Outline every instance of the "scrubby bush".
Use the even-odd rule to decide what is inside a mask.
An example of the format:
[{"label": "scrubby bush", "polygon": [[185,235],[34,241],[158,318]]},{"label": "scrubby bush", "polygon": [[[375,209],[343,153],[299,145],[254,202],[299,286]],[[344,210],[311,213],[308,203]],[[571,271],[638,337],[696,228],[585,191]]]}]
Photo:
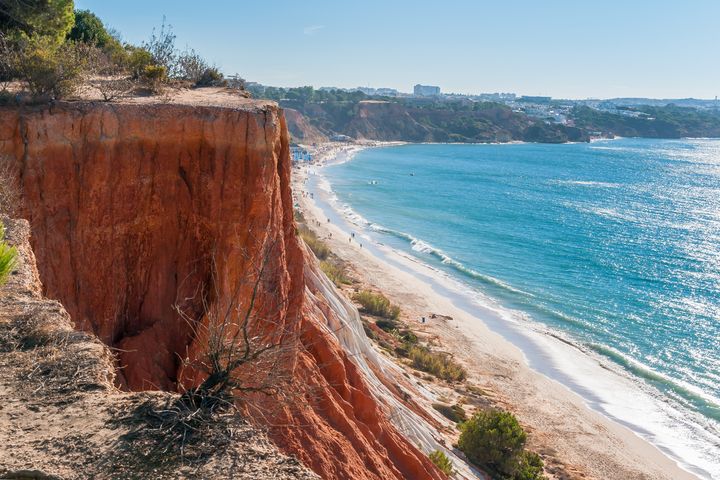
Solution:
[{"label": "scrubby bush", "polygon": [[173,34],[171,25],[166,25],[164,16],[163,22],[159,30],[153,29],[151,37],[149,41],[142,44],[142,48],[146,50],[151,54],[153,63],[159,66],[165,67],[166,75],[175,73],[177,53],[175,46],[175,42],[176,36]]},{"label": "scrubby bush", "polygon": [[409,346],[414,345],[418,343],[418,338],[415,333],[408,329],[398,330],[398,335],[401,341],[402,341]]},{"label": "scrubby bush", "polygon": [[147,65],[145,68],[140,78],[144,85],[154,92],[157,93],[162,90],[162,85],[167,79],[167,67],[160,65]]},{"label": "scrubby bush", "polygon": [[10,246],[4,241],[5,233],[4,224],[0,220],[0,286],[4,284],[11,273],[15,265],[17,257],[17,252],[15,248]]},{"label": "scrubby bush", "polygon": [[543,462],[539,455],[533,452],[525,451],[520,455],[519,464],[516,471],[513,476],[513,480],[539,480],[545,478],[543,472]]},{"label": "scrubby bush", "polygon": [[223,74],[215,67],[210,67],[205,69],[198,81],[194,84],[199,87],[216,86],[222,86],[226,84]]},{"label": "scrubby bush", "polygon": [[127,46],[126,49],[128,53],[127,58],[127,66],[132,77],[137,80],[141,78],[144,73],[146,68],[153,65],[153,55],[147,50],[145,48],[132,46]]},{"label": "scrubby bush", "polygon": [[389,333],[395,331],[398,327],[398,322],[392,319],[378,319],[375,323],[378,327],[384,331]]},{"label": "scrubby bush", "polygon": [[433,403],[432,407],[444,416],[453,422],[458,423],[466,421],[467,417],[465,412],[461,405],[457,404],[451,406],[446,404],[440,403]]},{"label": "scrubby bush", "polygon": [[463,381],[467,378],[467,374],[464,368],[453,360],[448,354],[432,352],[429,348],[418,345],[414,345],[409,349],[408,356],[412,362],[412,366],[416,369],[430,373],[437,377],[450,382],[458,382]]},{"label": "scrubby bush", "polygon": [[453,472],[452,464],[450,460],[444,452],[440,450],[435,450],[428,455],[429,458],[436,467],[446,475],[450,476]]},{"label": "scrubby bush", "polygon": [[514,415],[508,412],[495,410],[486,410],[477,413],[469,420],[461,425],[461,434],[458,442],[458,446],[472,463],[488,470],[500,478],[515,480],[533,480],[543,478],[542,471],[542,460],[535,454],[524,450],[527,436]]},{"label": "scrubby bush", "polygon": [[38,37],[22,42],[16,54],[14,68],[20,79],[25,81],[31,93],[37,97],[49,97],[57,99],[64,98],[74,93],[81,83],[87,66],[87,48],[82,44],[68,42],[57,46],[50,37]]},{"label": "scrubby bush", "polygon": [[179,77],[197,84],[201,79],[206,70],[210,68],[206,61],[197,53],[193,49],[182,52],[177,59],[177,73]]},{"label": "scrubby bush", "polygon": [[[398,356],[407,358],[409,356],[410,350],[413,346],[418,344],[418,337],[409,329],[398,329],[396,323],[394,328],[385,330],[392,334],[402,342],[400,345],[395,346],[394,351]],[[379,320],[377,323],[384,322],[388,320]]]},{"label": "scrubby bush", "polygon": [[364,290],[357,293],[353,296],[353,300],[354,300],[361,304],[364,311],[370,314],[393,320],[399,318],[400,312],[400,307],[391,304],[389,300],[383,295],[379,293],[375,293],[367,290]]}]

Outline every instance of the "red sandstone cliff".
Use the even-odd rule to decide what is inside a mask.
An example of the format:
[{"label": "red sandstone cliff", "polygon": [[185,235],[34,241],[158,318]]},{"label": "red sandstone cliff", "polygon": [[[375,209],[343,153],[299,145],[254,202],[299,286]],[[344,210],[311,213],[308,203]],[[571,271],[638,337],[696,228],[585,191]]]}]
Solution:
[{"label": "red sandstone cliff", "polygon": [[[184,105],[66,104],[22,109],[0,108],[0,153],[13,159],[24,195],[26,216],[30,221],[38,266],[47,296],[61,300],[78,328],[92,332],[117,351],[121,384],[130,389],[179,389],[197,380],[197,372],[185,371],[180,359],[200,354],[205,345],[172,308],[180,302],[199,317],[204,307],[197,297],[198,285],[212,283],[214,295],[208,301],[222,303],[269,249],[268,278],[260,285],[260,304],[274,304],[272,323],[258,324],[254,334],[267,339],[282,334],[297,337],[298,347],[281,367],[292,375],[294,388],[300,388],[291,404],[269,405],[262,418],[276,442],[326,478],[442,478],[425,456],[397,431],[378,402],[377,386],[367,381],[368,369],[347,353],[333,326],[339,320],[332,294],[317,294],[323,287],[296,236],[291,200],[287,129],[281,111],[273,104],[245,101],[226,108]],[[249,295],[248,286],[241,287],[241,296]]]}]

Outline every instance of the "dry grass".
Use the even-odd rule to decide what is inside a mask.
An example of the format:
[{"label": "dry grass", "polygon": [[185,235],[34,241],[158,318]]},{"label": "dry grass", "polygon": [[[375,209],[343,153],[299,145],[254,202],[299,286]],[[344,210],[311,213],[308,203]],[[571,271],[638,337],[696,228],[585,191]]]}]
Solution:
[{"label": "dry grass", "polygon": [[320,262],[320,267],[323,272],[337,287],[350,284],[351,282],[345,271],[343,265],[336,261],[330,260],[324,260]]},{"label": "dry grass", "polygon": [[316,234],[305,225],[300,224],[298,227],[298,232],[300,236],[319,260],[325,260],[331,255],[331,251],[327,245],[318,238]]},{"label": "dry grass", "polygon": [[415,345],[410,348],[408,356],[412,362],[412,366],[416,369],[430,373],[437,377],[450,382],[459,382],[464,381],[467,377],[467,372],[461,365],[453,360],[449,354],[433,352],[429,348],[419,345]]},{"label": "dry grass", "polygon": [[5,156],[0,156],[0,215],[6,215],[13,218],[21,206],[21,197],[20,190],[16,177],[13,173],[11,161],[9,157]]},{"label": "dry grass", "polygon": [[379,316],[388,319],[395,320],[399,318],[400,312],[400,307],[391,304],[390,300],[380,293],[375,293],[368,290],[363,290],[353,295],[353,300],[361,304],[364,311],[369,314]]},{"label": "dry grass", "polygon": [[96,355],[105,348],[87,333],[66,329],[59,329],[53,325],[52,320],[58,314],[64,314],[62,307],[58,304],[48,302],[30,306],[21,314],[9,321],[0,323],[0,353],[26,352],[26,355],[18,355],[18,374],[26,387],[32,389],[32,393],[65,398],[88,391],[107,389],[111,382],[107,366],[102,364],[103,354]]}]

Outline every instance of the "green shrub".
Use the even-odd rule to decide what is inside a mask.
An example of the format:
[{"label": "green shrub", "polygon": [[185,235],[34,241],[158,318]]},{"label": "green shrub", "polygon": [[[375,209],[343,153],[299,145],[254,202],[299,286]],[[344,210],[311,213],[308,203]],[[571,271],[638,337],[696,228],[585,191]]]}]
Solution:
[{"label": "green shrub", "polygon": [[210,66],[198,53],[191,49],[184,52],[179,55],[176,62],[177,76],[180,78],[191,81],[196,87],[219,86],[225,85],[223,74],[215,67]]},{"label": "green shrub", "polygon": [[17,252],[16,248],[9,245],[4,241],[5,235],[5,231],[4,226],[0,220],[0,286],[4,284],[11,273],[16,263],[17,256]]},{"label": "green shrub", "polygon": [[450,420],[455,423],[463,422],[467,420],[467,416],[463,408],[458,404],[451,406],[446,404],[440,403],[433,403],[432,407],[444,416]]},{"label": "green shrub", "polygon": [[350,281],[346,275],[343,267],[337,263],[333,262],[329,260],[323,260],[320,264],[320,268],[325,274],[335,285],[339,287],[345,284],[349,284]]},{"label": "green shrub", "polygon": [[103,23],[95,14],[88,10],[76,10],[75,15],[74,24],[66,38],[70,40],[91,44],[102,48],[109,43],[115,40],[107,31]]},{"label": "green shrub", "polygon": [[520,455],[518,468],[511,479],[516,480],[539,480],[545,478],[543,472],[543,460],[534,452],[525,451]]},{"label": "green shrub", "polygon": [[398,325],[397,321],[390,319],[378,319],[375,323],[380,329],[384,331],[389,333],[397,329]]},{"label": "green shrub", "polygon": [[37,97],[49,96],[56,99],[67,97],[76,91],[81,82],[87,66],[87,57],[84,45],[71,42],[56,46],[50,37],[36,37],[22,43],[14,62],[14,68],[18,76],[26,82],[31,93]]},{"label": "green shrub", "polygon": [[144,68],[142,76],[146,79],[153,81],[157,81],[164,82],[167,78],[167,68],[163,66],[159,65],[148,65]]},{"label": "green shrub", "polygon": [[429,458],[436,467],[446,475],[450,476],[453,472],[452,463],[444,452],[440,450],[435,450],[429,454]]},{"label": "green shrub", "polygon": [[195,85],[200,87],[205,86],[222,86],[226,84],[223,74],[215,67],[210,67],[205,69],[200,77],[196,82]]},{"label": "green shrub", "polygon": [[326,260],[329,256],[331,252],[328,246],[319,239],[315,233],[304,225],[298,225],[298,232],[300,236],[319,260]]},{"label": "green shrub", "polygon": [[409,349],[408,356],[412,362],[412,366],[416,369],[430,373],[441,379],[451,382],[456,382],[463,381],[467,378],[467,374],[464,368],[453,360],[448,354],[432,352],[429,348],[418,345],[414,345]]},{"label": "green shrub", "polygon": [[[397,337],[402,343],[395,347],[394,351],[398,356],[408,358],[411,348],[418,343],[418,337],[411,331],[407,329],[398,330],[396,327],[388,331]],[[379,325],[383,320],[377,322]]]},{"label": "green shrub", "polygon": [[374,293],[368,290],[364,290],[357,293],[353,296],[353,299],[362,305],[363,310],[369,314],[379,316],[387,319],[391,319],[395,320],[399,318],[400,312],[400,307],[391,304],[389,300],[383,295],[379,293]]},{"label": "green shrub", "polygon": [[0,4],[0,31],[8,36],[16,39],[21,38],[27,39],[35,37],[45,37],[56,46],[61,44],[72,27],[74,20],[74,0],[11,1],[3,0]]},{"label": "green shrub", "polygon": [[126,47],[127,53],[127,65],[133,78],[137,80],[143,76],[145,69],[153,64],[153,58],[151,53],[147,50],[141,47],[128,46]]},{"label": "green shrub", "polygon": [[414,345],[418,343],[418,338],[416,334],[411,331],[407,329],[403,329],[398,332],[399,337],[403,342],[409,346]]},{"label": "green shrub", "polygon": [[167,81],[167,67],[160,65],[147,65],[144,70],[141,76],[141,79],[146,86],[155,93],[162,91],[162,84]]},{"label": "green shrub", "polygon": [[191,81],[195,84],[199,82],[205,71],[209,66],[203,58],[192,49],[181,53],[177,59],[177,64],[178,76],[183,79]]},{"label": "green shrub", "polygon": [[486,410],[477,413],[469,420],[461,425],[461,434],[458,442],[458,446],[472,463],[499,475],[511,477],[517,472],[527,436],[515,416],[508,412],[495,410]]}]

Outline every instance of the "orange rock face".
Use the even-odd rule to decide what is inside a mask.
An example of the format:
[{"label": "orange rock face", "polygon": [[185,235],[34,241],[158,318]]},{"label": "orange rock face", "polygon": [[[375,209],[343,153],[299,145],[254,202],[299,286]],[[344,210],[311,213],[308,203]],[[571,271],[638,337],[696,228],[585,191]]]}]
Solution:
[{"label": "orange rock face", "polygon": [[[390,424],[368,387],[362,374],[325,325],[334,310],[310,295],[305,278],[309,259],[297,240],[291,201],[287,127],[281,112],[273,104],[246,103],[237,109],[180,105],[60,104],[50,107],[0,108],[0,154],[12,158],[24,195],[24,211],[31,224],[34,249],[47,296],[61,300],[78,328],[96,333],[103,342],[118,349],[119,379],[127,389],[181,389],[203,379],[199,372],[184,367],[180,359],[201,355],[206,344],[174,310],[179,304],[189,316],[201,318],[209,303],[221,304],[238,292],[241,298],[249,298],[252,285],[241,282],[268,251],[267,275],[259,286],[258,300],[261,305],[272,305],[272,322],[255,325],[252,334],[266,339],[290,334],[298,344],[281,365],[283,374],[291,377],[295,395],[287,404],[270,396],[260,421],[266,423],[275,442],[326,478],[388,479],[393,478],[442,478],[433,465]],[[211,285],[210,293],[199,293],[199,285]]]}]

